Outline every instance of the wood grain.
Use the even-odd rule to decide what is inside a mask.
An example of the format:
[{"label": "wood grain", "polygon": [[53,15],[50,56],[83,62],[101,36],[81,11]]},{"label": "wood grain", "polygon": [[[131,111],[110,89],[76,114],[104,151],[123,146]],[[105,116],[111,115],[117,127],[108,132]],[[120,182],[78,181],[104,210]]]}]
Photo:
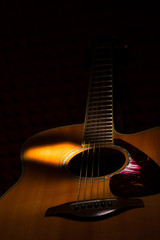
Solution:
[{"label": "wood grain", "polygon": [[[38,134],[29,139],[24,146],[21,155],[24,165],[24,175],[14,187],[8,193],[4,195],[0,201],[0,235],[3,240],[15,239],[20,240],[28,240],[33,239],[44,240],[81,239],[101,240],[106,239],[112,240],[117,239],[129,240],[142,239],[156,239],[160,232],[159,228],[160,216],[160,194],[142,198],[146,207],[128,211],[114,217],[104,220],[92,222],[82,222],[64,219],[56,217],[46,218],[44,215],[47,208],[63,203],[76,200],[77,194],[78,181],[73,177],[65,172],[63,168],[59,164],[64,158],[68,154],[81,147],[81,142],[83,131],[83,125],[76,125],[67,127],[52,129]],[[160,150],[159,145],[160,129],[158,128],[134,135],[121,135],[115,132],[115,137],[126,141],[140,149],[147,154],[160,166]],[[88,182],[88,189],[90,187]],[[34,154],[32,157],[32,151]]]}]

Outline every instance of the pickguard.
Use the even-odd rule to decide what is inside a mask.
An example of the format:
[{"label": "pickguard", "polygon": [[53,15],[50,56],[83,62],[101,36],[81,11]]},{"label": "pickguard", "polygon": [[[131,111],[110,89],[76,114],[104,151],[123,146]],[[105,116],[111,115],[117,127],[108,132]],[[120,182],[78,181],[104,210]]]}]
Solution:
[{"label": "pickguard", "polygon": [[111,192],[115,195],[119,197],[138,197],[156,194],[160,193],[160,168],[151,158],[141,151],[135,147],[128,143],[124,141],[119,139],[115,139],[115,144],[124,148],[129,152],[131,156],[131,160],[128,166],[123,170],[119,173],[111,177],[110,182],[110,186]]}]

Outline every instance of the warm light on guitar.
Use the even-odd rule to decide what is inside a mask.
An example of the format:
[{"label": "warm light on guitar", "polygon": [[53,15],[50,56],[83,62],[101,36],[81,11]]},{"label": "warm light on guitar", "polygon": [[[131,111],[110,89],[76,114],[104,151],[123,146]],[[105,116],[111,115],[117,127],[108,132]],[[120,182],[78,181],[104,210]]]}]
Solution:
[{"label": "warm light on guitar", "polygon": [[116,132],[114,128],[114,116],[113,112],[114,108],[113,96],[114,92],[113,81],[113,52],[114,46],[110,45],[96,46],[93,53],[92,71],[84,124],[62,127],[45,131],[37,134],[29,139],[24,145],[21,152],[21,158],[23,162],[23,175],[17,184],[9,191],[4,195],[0,201],[0,219],[1,239],[6,240],[12,239],[21,240],[31,240],[35,239],[42,240],[82,239],[99,240],[110,240],[121,239],[128,240],[143,239],[147,240],[151,239],[156,240],[159,232],[160,212],[160,150],[159,146],[160,134],[160,128],[156,128],[146,131],[129,135],[124,135]]}]

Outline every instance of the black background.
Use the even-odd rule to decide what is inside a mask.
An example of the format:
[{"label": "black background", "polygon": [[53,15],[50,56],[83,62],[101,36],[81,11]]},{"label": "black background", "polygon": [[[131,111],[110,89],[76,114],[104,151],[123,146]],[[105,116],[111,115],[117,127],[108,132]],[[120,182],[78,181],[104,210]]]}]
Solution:
[{"label": "black background", "polygon": [[127,50],[121,51],[116,60],[115,114],[115,127],[118,132],[129,133],[145,130],[149,128],[159,126],[160,122],[160,98],[159,94],[160,70],[160,42],[159,25],[160,21],[159,8],[153,2],[149,4],[141,4],[131,2],[127,4],[120,1],[105,2],[105,4],[99,1],[97,3],[77,1],[69,2],[53,2],[41,1],[37,3],[33,1],[5,1],[0,9],[1,16],[0,45],[0,196],[19,178],[21,171],[21,164],[19,153],[22,145],[27,138],[38,132],[59,126],[83,123],[87,96],[90,71],[90,51],[97,40],[114,36],[129,46]]}]

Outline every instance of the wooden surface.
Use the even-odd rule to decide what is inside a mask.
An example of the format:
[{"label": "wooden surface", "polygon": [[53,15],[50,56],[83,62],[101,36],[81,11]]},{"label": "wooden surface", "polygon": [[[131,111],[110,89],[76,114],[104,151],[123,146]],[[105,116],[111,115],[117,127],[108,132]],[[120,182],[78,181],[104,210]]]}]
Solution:
[{"label": "wooden surface", "polygon": [[[47,208],[69,201],[76,201],[78,181],[63,171],[61,167],[58,167],[59,162],[70,152],[81,147],[82,131],[84,125],[78,125],[62,128],[58,128],[43,132],[33,137],[25,144],[22,152],[22,156],[24,161],[24,176],[15,187],[6,194],[0,201],[0,211],[1,215],[0,222],[0,231],[1,239],[5,240],[14,239],[20,240],[22,239],[26,240],[35,239],[44,240],[81,239],[101,240],[106,239],[112,240],[117,239],[129,240],[138,239],[156,239],[160,232],[159,228],[160,216],[160,195],[156,195],[143,198],[145,207],[128,211],[114,217],[104,220],[92,222],[81,222],[70,220],[65,220],[57,217],[45,218],[44,215]],[[160,164],[158,141],[160,134],[160,129],[159,128],[131,136],[115,134],[115,136],[129,142],[139,148],[151,157],[158,164]]]}]

